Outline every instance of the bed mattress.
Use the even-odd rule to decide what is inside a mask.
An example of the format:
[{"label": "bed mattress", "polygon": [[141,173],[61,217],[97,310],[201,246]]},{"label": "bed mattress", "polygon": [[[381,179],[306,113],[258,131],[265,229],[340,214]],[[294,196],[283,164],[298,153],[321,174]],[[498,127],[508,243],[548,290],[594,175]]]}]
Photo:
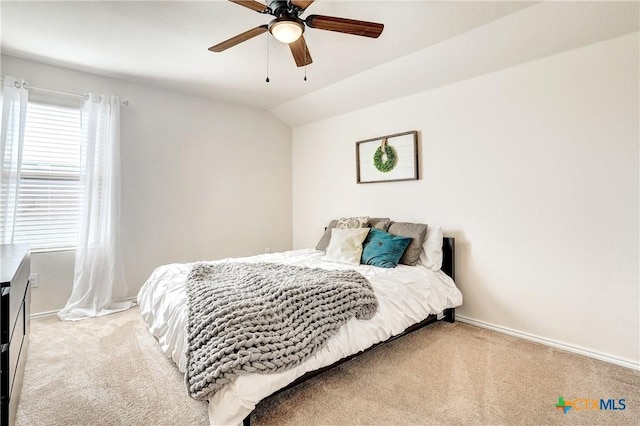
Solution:
[{"label": "bed mattress", "polygon": [[[342,358],[359,352],[402,332],[408,327],[425,319],[428,315],[440,313],[446,309],[461,306],[462,296],[451,278],[441,271],[434,271],[420,265],[410,266],[400,265],[396,268],[387,269],[364,265],[354,266],[322,261],[323,252],[310,249],[304,249],[242,258],[225,259],[213,262],[271,262],[327,269],[355,269],[367,278],[374,288],[379,304],[378,310],[372,319],[363,321],[353,318],[328,340],[326,346],[304,362],[292,369],[274,374],[251,374],[239,376],[209,399],[209,419],[211,425],[237,425],[252,411],[258,402],[306,373],[332,364]],[[137,296],[141,314],[150,331],[157,339],[162,349],[177,365],[180,371],[184,373],[187,362],[185,353],[186,347],[187,300],[185,284],[186,277],[194,264],[171,264],[158,267],[144,284]]]}]

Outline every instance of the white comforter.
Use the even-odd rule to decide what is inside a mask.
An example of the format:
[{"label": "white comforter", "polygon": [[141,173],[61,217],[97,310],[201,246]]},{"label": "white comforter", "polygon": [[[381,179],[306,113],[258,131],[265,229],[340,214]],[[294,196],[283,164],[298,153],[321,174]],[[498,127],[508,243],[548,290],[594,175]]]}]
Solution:
[{"label": "white comforter", "polygon": [[[409,326],[424,319],[429,315],[441,313],[444,309],[461,306],[462,296],[452,280],[443,271],[433,271],[420,265],[412,267],[403,265],[390,269],[361,265],[356,267],[320,260],[324,253],[310,249],[306,249],[244,258],[226,259],[217,262],[275,262],[328,269],[355,269],[364,275],[374,287],[379,303],[378,311],[371,320],[361,321],[354,318],[348,322],[330,339],[325,347],[303,363],[293,369],[275,374],[254,374],[239,376],[209,399],[209,416],[211,425],[237,425],[252,411],[258,402],[307,372],[329,365],[344,357],[356,353],[403,331]],[[186,277],[193,264],[172,264],[158,267],[142,287],[138,295],[138,302],[141,314],[151,332],[158,340],[163,350],[178,366],[181,372],[185,372],[186,360],[185,352],[186,346],[187,299],[185,287]]]}]

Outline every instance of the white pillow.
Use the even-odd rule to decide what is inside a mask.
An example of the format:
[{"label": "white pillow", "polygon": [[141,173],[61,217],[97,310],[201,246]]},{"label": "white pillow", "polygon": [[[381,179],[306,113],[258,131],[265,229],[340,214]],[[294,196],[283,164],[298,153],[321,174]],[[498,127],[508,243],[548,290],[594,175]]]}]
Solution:
[{"label": "white pillow", "polygon": [[326,250],[326,254],[322,258],[322,260],[356,265],[360,264],[361,257],[363,248],[362,243],[368,235],[370,228],[343,229],[333,228],[329,245]]},{"label": "white pillow", "polygon": [[439,226],[428,226],[427,232],[420,256],[420,263],[426,267],[435,271],[441,269],[443,260],[443,254],[442,250],[443,238],[442,228]]}]

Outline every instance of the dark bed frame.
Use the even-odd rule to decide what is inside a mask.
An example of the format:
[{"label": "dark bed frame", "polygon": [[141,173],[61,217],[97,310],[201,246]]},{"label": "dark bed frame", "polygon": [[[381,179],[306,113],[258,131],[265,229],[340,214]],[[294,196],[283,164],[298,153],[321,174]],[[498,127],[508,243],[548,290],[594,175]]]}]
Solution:
[{"label": "dark bed frame", "polygon": [[[287,390],[303,382],[334,368],[374,348],[399,338],[433,323],[441,320],[451,323],[455,322],[455,308],[445,309],[441,315],[430,315],[424,320],[409,327],[399,334],[391,337],[384,341],[377,343],[366,349],[360,352],[341,359],[330,365],[306,373],[288,385],[271,394],[269,398]],[[455,280],[455,238],[446,236],[443,240],[443,258],[442,271]],[[250,419],[251,413],[243,421],[243,426],[250,426]]]}]

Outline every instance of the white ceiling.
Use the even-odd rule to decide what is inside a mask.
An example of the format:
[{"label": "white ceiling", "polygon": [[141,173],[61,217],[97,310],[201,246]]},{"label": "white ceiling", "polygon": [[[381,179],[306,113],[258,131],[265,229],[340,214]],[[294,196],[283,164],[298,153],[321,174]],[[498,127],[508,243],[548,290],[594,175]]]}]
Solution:
[{"label": "white ceiling", "polygon": [[[310,121],[314,101],[329,97],[335,99],[346,90],[350,93],[342,109],[361,106],[358,102],[379,102],[460,79],[630,32],[638,30],[638,2],[563,2],[543,3],[516,1],[315,1],[304,14],[320,14],[385,23],[385,29],[379,39],[373,39],[311,29],[304,33],[314,62],[307,69],[308,82],[303,81],[304,69],[296,67],[288,47],[277,42],[267,33],[220,53],[208,52],[208,47],[249,29],[268,22],[270,17],[226,1],[1,1],[1,49],[4,54],[173,89],[234,103],[270,110],[292,126]],[[363,76],[373,76],[380,90],[362,97],[361,88],[372,83]],[[269,70],[270,83],[266,84],[267,39],[270,43]],[[325,116],[330,112],[318,111],[315,118]],[[415,64],[424,64],[425,68],[416,70]]]},{"label": "white ceiling", "polygon": [[[314,63],[307,67],[308,81],[303,81],[304,69],[296,67],[288,47],[278,42],[266,33],[221,53],[208,52],[208,47],[249,29],[268,22],[272,17],[226,1],[109,1],[105,2],[85,1],[6,1],[2,0],[2,53],[136,81],[142,81],[236,103],[269,109],[384,63],[437,43],[526,7],[532,3],[503,2],[355,1],[317,1],[308,8],[305,14],[320,14],[385,23],[385,29],[379,39],[371,39],[308,28],[305,35]],[[269,73],[270,83],[266,83],[266,47],[270,37]]]}]

